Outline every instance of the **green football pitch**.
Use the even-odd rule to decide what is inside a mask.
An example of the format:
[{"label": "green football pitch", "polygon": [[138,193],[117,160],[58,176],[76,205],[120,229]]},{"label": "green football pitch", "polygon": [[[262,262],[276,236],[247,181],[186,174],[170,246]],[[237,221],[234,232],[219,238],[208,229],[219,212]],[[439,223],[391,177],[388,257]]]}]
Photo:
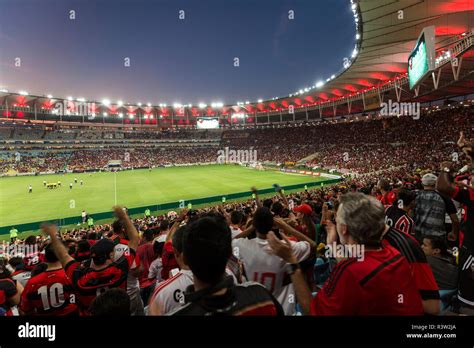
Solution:
[{"label": "green football pitch", "polygon": [[[252,185],[260,189],[270,188],[276,183],[282,186],[309,183],[326,179],[303,175],[287,174],[274,171],[260,171],[233,165],[210,165],[204,166],[159,168],[151,170],[133,170],[114,173],[109,172],[93,173],[12,177],[0,178],[0,226],[4,226],[58,219],[75,216],[79,217],[83,209],[92,214],[111,211],[112,205],[119,204],[131,208],[234,193],[249,191]],[[43,186],[43,181],[49,183],[61,181],[61,187],[54,189],[48,189]],[[30,184],[34,187],[32,193],[27,192]],[[69,188],[69,183],[73,183],[73,189]],[[76,177],[78,182],[74,183]],[[82,179],[84,184],[80,185]]]}]

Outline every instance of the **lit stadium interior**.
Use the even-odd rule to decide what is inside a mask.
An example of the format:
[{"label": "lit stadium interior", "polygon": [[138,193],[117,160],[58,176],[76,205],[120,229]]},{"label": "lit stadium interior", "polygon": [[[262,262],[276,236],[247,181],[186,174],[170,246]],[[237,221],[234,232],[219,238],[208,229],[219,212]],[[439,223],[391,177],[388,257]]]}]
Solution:
[{"label": "lit stadium interior", "polygon": [[[308,76],[306,87],[287,80],[283,97],[234,99],[229,95],[183,104],[187,96],[176,94],[172,100],[137,98],[133,86],[118,99],[109,91],[86,98],[53,88],[45,78],[37,91],[16,75],[21,68],[16,53],[0,54],[0,239],[3,243],[0,270],[9,262],[9,276],[0,276],[0,313],[10,316],[113,315],[226,315],[407,316],[474,316],[474,29],[474,0],[348,0],[343,3],[353,41],[343,45],[351,49],[347,57],[334,56],[332,48],[318,47],[318,54],[340,62],[340,70],[325,69],[320,59],[315,67],[288,65]],[[84,277],[105,272],[102,266],[117,267],[125,278],[111,285],[97,285],[93,292],[81,283]],[[61,298],[39,293],[41,270],[60,269]],[[233,306],[216,301],[214,292],[205,292],[204,299],[187,291],[192,284],[197,289],[234,289]],[[3,277],[15,284],[16,301],[3,300]],[[283,28],[301,13],[281,4]],[[288,40],[318,46],[318,38],[299,32]],[[119,308],[120,292],[107,295],[111,288],[122,289],[129,308]],[[218,275],[211,273],[227,250],[231,251]],[[150,53],[150,61],[167,65],[166,59]],[[0,24],[0,49],[8,39]],[[200,50],[190,43],[189,51],[198,56]],[[77,304],[65,298],[73,293],[79,299]],[[95,72],[91,85],[103,78]],[[73,35],[74,29],[64,29],[64,36]],[[50,80],[61,80],[61,74],[54,73]],[[229,55],[234,68],[240,60]],[[124,267],[131,254],[137,259]],[[326,74],[316,78],[311,69]],[[179,8],[172,15],[185,16]],[[213,27],[202,19],[198,25]],[[55,59],[69,59],[71,52]],[[195,86],[201,94],[207,86]],[[34,252],[22,251],[26,247],[36,248]],[[223,74],[217,66],[214,75]],[[78,11],[78,22],[85,11]]]}]

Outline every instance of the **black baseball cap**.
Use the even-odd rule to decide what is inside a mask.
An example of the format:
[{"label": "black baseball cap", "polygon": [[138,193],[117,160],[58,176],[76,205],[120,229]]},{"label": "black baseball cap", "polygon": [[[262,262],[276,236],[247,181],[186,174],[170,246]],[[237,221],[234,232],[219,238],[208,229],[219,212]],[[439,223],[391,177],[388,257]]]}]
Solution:
[{"label": "black baseball cap", "polygon": [[115,246],[114,242],[108,239],[101,239],[92,246],[90,250],[91,254],[91,257],[94,258],[104,256],[108,257],[111,252],[113,252]]}]

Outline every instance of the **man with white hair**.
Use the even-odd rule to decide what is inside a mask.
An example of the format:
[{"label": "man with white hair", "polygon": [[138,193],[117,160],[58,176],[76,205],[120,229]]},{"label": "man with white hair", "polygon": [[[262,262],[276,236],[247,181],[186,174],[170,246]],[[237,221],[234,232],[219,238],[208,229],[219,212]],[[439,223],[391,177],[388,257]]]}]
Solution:
[{"label": "man with white hair", "polygon": [[459,220],[456,214],[457,212],[452,200],[439,192],[435,188],[437,177],[433,174],[429,173],[422,176],[422,181],[423,189],[417,193],[416,202],[414,213],[415,227],[415,235],[419,241],[425,236],[430,235],[438,236],[444,238],[446,235],[445,217],[447,213],[450,217],[452,222],[452,229],[451,233],[456,239],[458,234],[459,224]]}]

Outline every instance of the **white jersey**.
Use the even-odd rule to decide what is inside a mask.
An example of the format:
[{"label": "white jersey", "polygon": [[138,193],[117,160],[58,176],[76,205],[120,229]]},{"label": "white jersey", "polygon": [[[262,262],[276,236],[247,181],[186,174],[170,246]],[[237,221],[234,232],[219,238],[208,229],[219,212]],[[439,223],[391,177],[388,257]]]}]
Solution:
[{"label": "white jersey", "polygon": [[[295,306],[296,300],[294,290],[292,284],[284,285],[284,281],[286,276],[286,271],[285,267],[287,263],[279,257],[269,253],[271,249],[268,244],[267,240],[258,238],[252,239],[235,239],[232,243],[234,255],[243,262],[245,271],[249,281],[255,281],[265,286],[272,293],[282,306],[286,315],[293,315],[295,312]],[[310,255],[310,246],[308,242],[291,242],[294,254],[298,262],[305,260]]]},{"label": "white jersey", "polygon": [[193,285],[193,276],[192,271],[182,269],[174,276],[158,284],[155,289],[150,301],[150,306],[153,302],[160,308],[162,316],[185,304],[184,299],[184,294],[188,286]]},{"label": "white jersey", "polygon": [[162,261],[161,257],[158,257],[150,264],[149,269],[148,278],[152,279],[156,279],[157,284],[158,283],[162,281],[161,275],[162,265]]},{"label": "white jersey", "polygon": [[[127,294],[130,296],[137,296],[139,293],[139,282],[137,277],[133,275],[129,271],[127,278]],[[130,252],[130,247],[126,244],[122,243],[122,239],[118,244],[115,245],[114,250],[115,251],[114,256],[114,262],[121,258],[125,252]],[[135,270],[138,266],[136,257],[130,269],[131,270]]]},{"label": "white jersey", "polygon": [[242,230],[241,229],[237,227],[238,228],[231,226],[230,227],[232,238],[233,239],[238,235],[242,233]]}]

